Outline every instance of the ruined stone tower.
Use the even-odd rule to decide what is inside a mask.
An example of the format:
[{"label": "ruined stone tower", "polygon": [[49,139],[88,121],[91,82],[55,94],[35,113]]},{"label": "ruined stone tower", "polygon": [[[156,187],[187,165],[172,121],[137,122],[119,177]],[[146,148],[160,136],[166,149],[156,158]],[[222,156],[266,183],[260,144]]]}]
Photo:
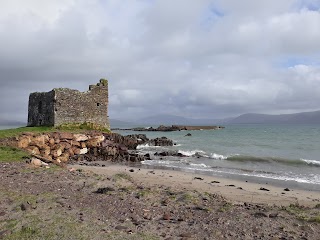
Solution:
[{"label": "ruined stone tower", "polygon": [[58,126],[64,124],[71,124],[92,123],[103,127],[109,129],[109,121],[107,112],[108,110],[108,81],[102,78],[99,83],[95,85],[90,85],[88,92],[83,92],[66,88],[56,88],[49,92],[39,92],[31,93],[29,97],[28,114],[28,126]]}]

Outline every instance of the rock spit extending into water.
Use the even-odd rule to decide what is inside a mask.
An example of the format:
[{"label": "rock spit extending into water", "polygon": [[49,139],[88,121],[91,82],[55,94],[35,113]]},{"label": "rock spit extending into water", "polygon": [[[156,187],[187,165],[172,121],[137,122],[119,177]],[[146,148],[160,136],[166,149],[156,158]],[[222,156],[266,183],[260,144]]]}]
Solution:
[{"label": "rock spit extending into water", "polygon": [[146,128],[142,127],[126,129],[121,129],[117,128],[112,130],[125,130],[142,131],[156,131],[167,132],[172,131],[191,130],[212,130],[223,129],[226,127],[220,126],[190,126],[176,125],[168,126],[160,125],[160,126],[156,128],[150,127]]}]

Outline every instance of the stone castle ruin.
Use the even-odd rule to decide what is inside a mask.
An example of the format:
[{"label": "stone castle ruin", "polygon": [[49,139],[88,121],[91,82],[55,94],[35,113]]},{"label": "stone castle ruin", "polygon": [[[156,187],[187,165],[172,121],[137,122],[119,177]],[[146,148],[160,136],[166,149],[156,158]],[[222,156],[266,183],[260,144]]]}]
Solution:
[{"label": "stone castle ruin", "polygon": [[56,88],[48,92],[39,92],[31,93],[29,97],[28,114],[28,126],[57,126],[65,124],[73,124],[92,123],[108,129],[110,128],[108,114],[107,115],[108,107],[108,81],[101,78],[98,84],[89,86],[89,91],[83,92],[66,88]]}]

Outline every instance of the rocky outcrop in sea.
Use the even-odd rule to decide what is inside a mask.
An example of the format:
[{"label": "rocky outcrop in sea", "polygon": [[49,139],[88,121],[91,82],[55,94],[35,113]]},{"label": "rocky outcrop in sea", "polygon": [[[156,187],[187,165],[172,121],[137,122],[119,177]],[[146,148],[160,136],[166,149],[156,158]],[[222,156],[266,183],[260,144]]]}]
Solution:
[{"label": "rocky outcrop in sea", "polygon": [[156,128],[150,127],[141,127],[125,129],[116,128],[112,130],[123,130],[142,131],[152,131],[169,132],[173,131],[192,130],[214,130],[223,129],[226,127],[220,126],[192,126],[180,125],[176,125],[168,126],[160,125],[160,126]]}]

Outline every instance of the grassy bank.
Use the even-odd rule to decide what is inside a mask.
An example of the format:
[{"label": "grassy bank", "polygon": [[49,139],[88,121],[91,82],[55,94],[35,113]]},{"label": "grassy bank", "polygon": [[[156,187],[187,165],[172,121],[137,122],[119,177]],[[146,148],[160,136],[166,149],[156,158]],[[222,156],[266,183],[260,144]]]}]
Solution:
[{"label": "grassy bank", "polygon": [[110,130],[103,127],[99,125],[91,123],[83,123],[79,124],[77,123],[74,123],[70,124],[65,124],[55,127],[50,126],[30,127],[21,127],[17,128],[0,130],[0,139],[5,138],[17,136],[22,133],[25,132],[46,133],[44,132],[60,131],[81,132],[87,130],[96,130],[104,132],[110,132]]},{"label": "grassy bank", "polygon": [[[25,157],[31,156],[29,154],[22,150],[14,147],[8,146],[1,146],[1,141],[0,143],[0,162],[12,162],[24,160],[22,159]],[[17,128],[0,130],[0,140],[3,139],[17,136],[24,132],[31,132],[40,133],[49,132],[55,130],[57,130],[52,127],[21,127]]]},{"label": "grassy bank", "polygon": [[29,156],[29,154],[19,149],[13,147],[5,146],[0,146],[0,162],[11,162],[20,161],[24,158]]},{"label": "grassy bank", "polygon": [[49,132],[55,130],[57,130],[53,127],[21,127],[17,128],[9,129],[0,130],[0,139],[5,138],[17,136],[22,133],[25,132],[34,132],[38,133]]},{"label": "grassy bank", "polygon": [[111,132],[107,129],[103,128],[99,125],[88,123],[81,124],[67,124],[56,127],[43,126],[39,127],[23,127],[8,129],[0,130],[0,162],[10,162],[19,161],[26,157],[30,155],[25,152],[16,148],[8,146],[1,146],[1,140],[7,138],[19,136],[20,134],[24,132],[43,133],[57,131],[78,132],[82,132],[88,130],[99,130],[105,132]]}]

